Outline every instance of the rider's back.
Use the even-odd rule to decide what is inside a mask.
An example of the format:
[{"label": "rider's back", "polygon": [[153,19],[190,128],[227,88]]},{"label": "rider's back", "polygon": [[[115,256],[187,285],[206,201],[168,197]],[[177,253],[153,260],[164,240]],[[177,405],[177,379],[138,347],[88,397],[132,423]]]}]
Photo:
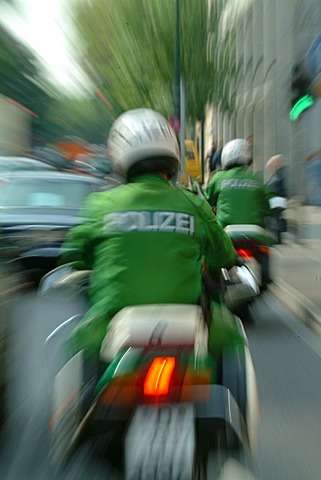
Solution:
[{"label": "rider's back", "polygon": [[145,304],[176,303],[194,304],[199,302],[201,294],[202,270],[204,257],[210,273],[224,267],[228,268],[235,264],[236,254],[231,241],[217,221],[208,202],[191,193],[173,186],[170,181],[176,175],[179,165],[179,150],[175,135],[165,118],[156,112],[146,109],[140,109],[123,113],[114,123],[109,136],[109,152],[116,168],[126,177],[128,183],[102,192],[92,194],[88,199],[86,207],[86,221],[71,230],[64,245],[63,261],[75,261],[78,267],[92,270],[90,282],[90,308],[73,337],[76,352],[83,347],[89,351],[98,351],[109,321],[119,310],[126,306]]},{"label": "rider's back", "polygon": [[219,222],[224,226],[234,224],[250,224],[263,225],[265,216],[269,209],[266,193],[261,178],[257,175],[250,172],[245,168],[241,166],[237,166],[228,170],[219,172],[213,177],[208,187],[209,202],[217,207],[216,215]]},{"label": "rider's back", "polygon": [[128,305],[151,303],[196,303],[199,297],[201,288],[201,261],[203,237],[204,233],[200,217],[195,205],[196,197],[171,186],[167,181],[155,175],[145,175],[138,178],[133,182],[113,190],[93,195],[92,204],[96,204],[93,213],[95,217],[95,229],[91,232],[94,251],[92,267],[93,271],[91,287],[94,302],[106,302],[106,296],[119,308]]}]

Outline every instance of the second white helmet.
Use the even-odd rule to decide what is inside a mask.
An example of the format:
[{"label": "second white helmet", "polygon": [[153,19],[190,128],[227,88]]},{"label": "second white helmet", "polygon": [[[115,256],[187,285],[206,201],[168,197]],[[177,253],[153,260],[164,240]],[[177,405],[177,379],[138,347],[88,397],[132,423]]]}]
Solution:
[{"label": "second white helmet", "polygon": [[247,143],[245,139],[235,139],[226,143],[222,150],[221,159],[221,163],[223,170],[231,167],[234,165],[247,165],[250,159],[250,155]]},{"label": "second white helmet", "polygon": [[108,141],[108,152],[116,168],[126,175],[132,172],[139,173],[150,172],[160,170],[167,170],[170,176],[174,175],[178,169],[179,163],[179,146],[174,132],[166,119],[159,113],[150,109],[139,109],[129,110],[118,117],[111,128]]}]

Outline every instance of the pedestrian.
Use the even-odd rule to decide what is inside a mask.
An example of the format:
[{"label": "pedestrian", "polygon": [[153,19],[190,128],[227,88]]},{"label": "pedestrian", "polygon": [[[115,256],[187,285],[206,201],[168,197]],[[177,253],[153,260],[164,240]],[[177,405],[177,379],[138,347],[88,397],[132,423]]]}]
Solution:
[{"label": "pedestrian", "polygon": [[221,159],[222,151],[224,143],[222,139],[220,139],[218,143],[217,148],[212,158],[211,165],[211,172],[215,172],[221,169]]},{"label": "pedestrian", "polygon": [[211,146],[211,147],[207,155],[206,162],[208,166],[208,171],[211,175],[212,171],[213,159],[217,148],[216,147],[216,143],[213,139]]},{"label": "pedestrian", "polygon": [[266,183],[267,188],[273,193],[277,196],[287,198],[288,196],[286,181],[286,175],[287,171],[286,169],[283,155],[278,154],[270,158],[266,164],[266,170],[268,173],[269,177]]}]

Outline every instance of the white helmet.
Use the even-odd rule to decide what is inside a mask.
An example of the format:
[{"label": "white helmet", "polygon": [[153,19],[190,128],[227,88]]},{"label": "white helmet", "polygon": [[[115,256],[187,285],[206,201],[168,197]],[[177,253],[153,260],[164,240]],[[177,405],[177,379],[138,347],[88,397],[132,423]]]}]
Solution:
[{"label": "white helmet", "polygon": [[126,175],[132,175],[146,172],[167,171],[170,177],[174,176],[178,169],[179,163],[179,146],[174,132],[166,119],[159,113],[150,109],[135,109],[124,113],[117,118],[112,127],[109,135],[108,144],[108,151],[116,168]]},{"label": "white helmet", "polygon": [[223,147],[221,157],[221,164],[223,169],[227,169],[235,165],[247,165],[250,159],[250,153],[249,155],[248,145],[245,139],[235,139],[230,141]]}]

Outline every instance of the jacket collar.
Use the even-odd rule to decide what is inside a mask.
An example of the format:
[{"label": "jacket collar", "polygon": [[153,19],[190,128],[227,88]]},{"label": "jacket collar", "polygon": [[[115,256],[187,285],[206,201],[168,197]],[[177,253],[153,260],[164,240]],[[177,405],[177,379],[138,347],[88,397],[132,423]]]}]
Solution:
[{"label": "jacket collar", "polygon": [[144,174],[133,178],[129,183],[148,183],[146,182],[155,183],[160,183],[165,184],[169,186],[171,186],[170,182],[161,176],[156,174]]}]

